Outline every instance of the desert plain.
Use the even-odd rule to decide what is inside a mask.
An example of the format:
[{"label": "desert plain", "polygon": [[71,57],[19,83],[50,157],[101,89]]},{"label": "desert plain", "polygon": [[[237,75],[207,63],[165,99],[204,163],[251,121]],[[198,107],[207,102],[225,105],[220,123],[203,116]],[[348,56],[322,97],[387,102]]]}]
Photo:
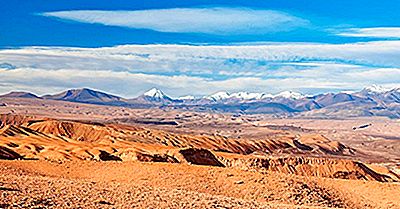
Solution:
[{"label": "desert plain", "polygon": [[0,208],[395,208],[400,208],[400,120],[381,117],[360,117],[327,119],[312,117],[274,117],[269,115],[253,114],[248,115],[149,108],[143,109],[26,98],[1,98],[4,105],[0,107]]}]

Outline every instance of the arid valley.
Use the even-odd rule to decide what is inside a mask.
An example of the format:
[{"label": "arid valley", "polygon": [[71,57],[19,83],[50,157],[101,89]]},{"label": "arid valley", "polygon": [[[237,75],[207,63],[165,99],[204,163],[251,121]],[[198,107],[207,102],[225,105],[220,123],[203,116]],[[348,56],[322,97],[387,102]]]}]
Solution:
[{"label": "arid valley", "polygon": [[373,1],[357,0],[170,0],[166,1],[152,0],[0,0],[0,209],[87,209],[259,209],[400,209],[400,0]]},{"label": "arid valley", "polygon": [[399,120],[377,117],[337,119],[299,118],[294,117],[278,118],[265,115],[245,115],[175,110],[163,110],[154,108],[142,109],[27,98],[2,98],[4,106],[0,108],[1,115],[0,146],[0,169],[1,207],[30,208],[123,208],[127,207],[154,208],[400,208],[400,153],[400,142],[398,135],[400,125]]}]

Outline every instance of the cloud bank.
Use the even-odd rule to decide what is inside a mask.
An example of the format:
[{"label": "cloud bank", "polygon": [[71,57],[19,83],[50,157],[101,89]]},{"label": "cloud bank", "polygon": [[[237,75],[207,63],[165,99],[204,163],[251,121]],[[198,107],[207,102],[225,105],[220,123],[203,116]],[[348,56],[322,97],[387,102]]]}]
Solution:
[{"label": "cloud bank", "polygon": [[86,23],[93,23],[106,25],[141,29],[148,29],[163,32],[188,33],[199,33],[225,35],[236,34],[263,34],[281,31],[286,31],[306,26],[310,23],[306,20],[283,12],[270,10],[257,10],[245,8],[175,8],[173,9],[158,9],[146,10],[124,11],[79,10],[48,12],[40,14],[47,17],[52,17]]},{"label": "cloud bank", "polygon": [[98,89],[128,97],[134,97],[152,87],[159,87],[172,96],[178,96],[190,94],[201,95],[212,93],[222,90],[235,91],[252,91],[274,93],[285,90],[297,90],[307,93],[320,93],[329,91],[356,90],[372,84],[378,84],[390,87],[394,87],[400,85],[400,41],[384,41],[348,44],[320,44],[312,43],[302,44],[286,43],[251,46],[199,46],[177,45],[125,45],[112,47],[94,48],[50,47],[31,47],[0,50],[0,63],[6,63],[14,68],[0,68],[0,92],[6,92],[12,90],[27,90],[39,93],[55,92],[69,88],[89,87]]}]

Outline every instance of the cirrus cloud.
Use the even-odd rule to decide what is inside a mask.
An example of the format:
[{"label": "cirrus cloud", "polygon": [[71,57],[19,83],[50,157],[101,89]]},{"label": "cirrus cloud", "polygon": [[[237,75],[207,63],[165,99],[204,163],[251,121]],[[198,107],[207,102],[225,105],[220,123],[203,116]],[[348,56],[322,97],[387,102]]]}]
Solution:
[{"label": "cirrus cloud", "polygon": [[263,34],[282,31],[286,31],[309,25],[309,21],[280,11],[268,10],[258,10],[246,8],[221,8],[215,7],[213,8],[183,8],[161,9],[126,11],[79,10],[48,12],[40,14],[47,17],[52,17],[86,23],[99,24],[140,29],[148,29],[163,32],[188,33],[199,33],[225,35],[238,34]]},{"label": "cirrus cloud", "polygon": [[375,27],[371,28],[353,28],[342,30],[336,33],[336,35],[350,37],[356,37],[377,38],[400,38],[400,27]]}]

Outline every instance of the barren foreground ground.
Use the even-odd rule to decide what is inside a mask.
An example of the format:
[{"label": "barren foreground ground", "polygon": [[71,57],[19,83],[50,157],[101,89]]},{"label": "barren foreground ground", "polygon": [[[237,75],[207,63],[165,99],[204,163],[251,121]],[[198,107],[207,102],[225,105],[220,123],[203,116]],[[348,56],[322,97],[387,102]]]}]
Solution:
[{"label": "barren foreground ground", "polygon": [[89,208],[123,208],[130,207],[155,208],[290,208],[400,208],[400,185],[396,183],[384,183],[355,180],[345,180],[322,178],[309,178],[293,175],[287,175],[276,173],[267,173],[263,174],[256,172],[214,167],[190,165],[157,163],[117,162],[68,162],[59,164],[42,161],[0,161],[0,175],[1,203],[2,207],[13,207],[38,208],[42,207]]},{"label": "barren foreground ground", "polygon": [[262,115],[231,115],[227,114],[187,112],[155,109],[135,109],[64,102],[26,99],[8,99],[3,101],[7,105],[0,108],[0,208],[396,208],[400,208],[400,158],[399,121],[383,118],[322,119],[312,118],[275,118]]}]

